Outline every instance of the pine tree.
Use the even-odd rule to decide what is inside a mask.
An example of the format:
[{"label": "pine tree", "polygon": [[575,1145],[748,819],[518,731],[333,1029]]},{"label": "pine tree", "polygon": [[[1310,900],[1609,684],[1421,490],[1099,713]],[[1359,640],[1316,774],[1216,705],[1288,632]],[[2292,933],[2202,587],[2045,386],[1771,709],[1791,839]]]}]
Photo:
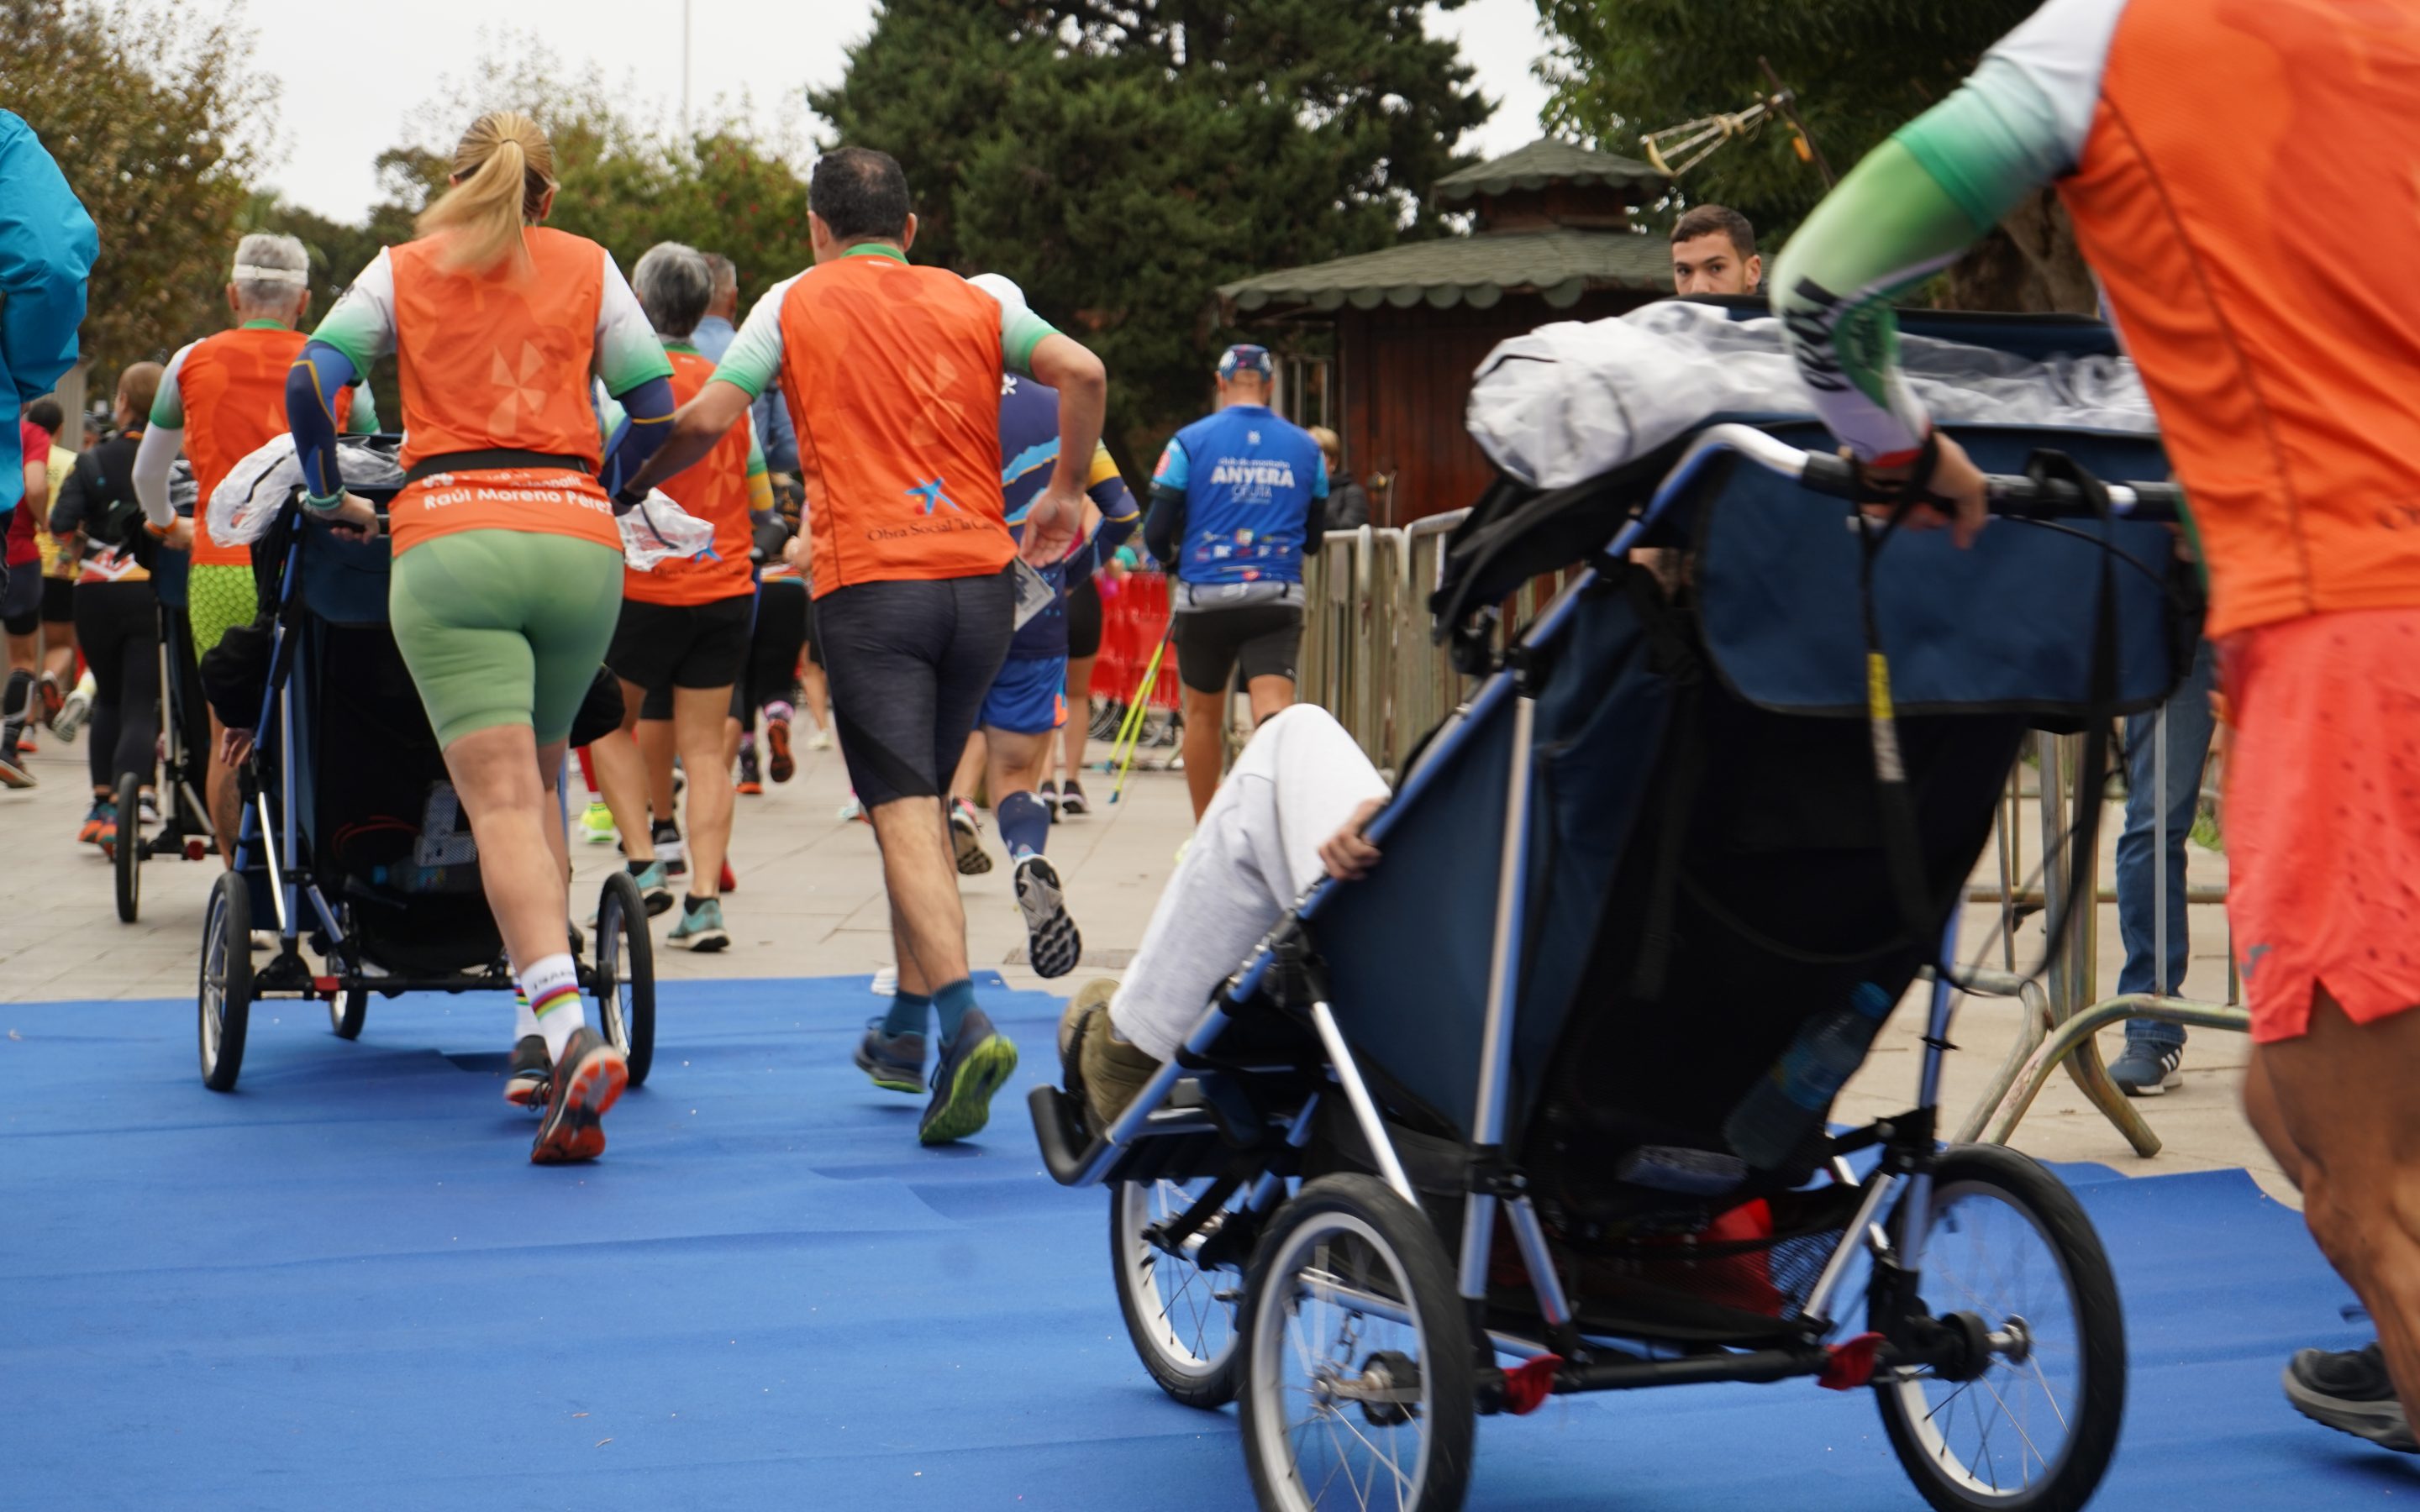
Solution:
[{"label": "pine tree", "polygon": [[1112,375],[1111,440],[1134,459],[1202,408],[1218,341],[1212,293],[1218,284],[1254,271],[1326,260],[1442,230],[1426,200],[1430,184],[1460,163],[1452,146],[1490,113],[1452,45],[1424,35],[1421,5],[1390,0],[1226,0],[1226,4],[887,0],[839,86],[809,96],[843,143],[883,148],[903,162],[921,219],[916,258],[969,272],[997,270],[1019,282],[1035,310],[1099,351]]}]

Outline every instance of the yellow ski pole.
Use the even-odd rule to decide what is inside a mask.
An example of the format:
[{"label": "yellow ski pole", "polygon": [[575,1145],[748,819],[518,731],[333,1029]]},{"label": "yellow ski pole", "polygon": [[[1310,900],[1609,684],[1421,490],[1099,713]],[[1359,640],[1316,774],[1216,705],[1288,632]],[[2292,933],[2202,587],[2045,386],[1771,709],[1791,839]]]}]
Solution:
[{"label": "yellow ski pole", "polygon": [[1170,637],[1164,635],[1147,667],[1145,674],[1128,711],[1129,721],[1132,726],[1131,735],[1123,730],[1120,736],[1125,746],[1123,759],[1119,758],[1113,748],[1112,760],[1118,763],[1119,775],[1109,801],[1114,806],[1120,799],[1136,758],[1151,695],[1170,642]]}]

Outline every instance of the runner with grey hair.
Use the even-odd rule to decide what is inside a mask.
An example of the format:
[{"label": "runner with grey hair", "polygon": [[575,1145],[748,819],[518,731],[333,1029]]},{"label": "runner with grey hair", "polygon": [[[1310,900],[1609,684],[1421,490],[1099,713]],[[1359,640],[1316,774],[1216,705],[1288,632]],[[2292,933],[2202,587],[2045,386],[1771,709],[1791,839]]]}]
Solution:
[{"label": "runner with grey hair", "polygon": [[227,288],[228,302],[239,322],[261,319],[290,325],[299,321],[309,296],[309,256],[303,243],[295,236],[258,232],[244,235],[238,245]]},{"label": "runner with grey hair", "polygon": [[[671,907],[673,872],[656,847],[677,837],[678,829],[648,823],[649,760],[669,789],[671,754],[675,748],[690,778],[686,794],[688,894],[667,943],[692,950],[720,951],[731,944],[719,903],[734,797],[725,746],[726,720],[750,650],[756,590],[751,552],[758,524],[773,519],[769,480],[751,425],[743,413],[700,462],[665,481],[663,489],[690,514],[714,525],[713,548],[693,559],[665,563],[648,572],[626,572],[620,619],[604,661],[623,685],[624,728],[590,744],[599,789],[622,835],[628,866],[652,911]],[[672,362],[674,396],[683,402],[704,386],[715,369],[691,340],[713,298],[715,279],[706,255],[686,245],[665,241],[648,250],[633,268],[632,288]],[[668,703],[673,740],[646,750],[632,737],[652,696]],[[610,409],[604,418],[610,432],[619,421]]]}]

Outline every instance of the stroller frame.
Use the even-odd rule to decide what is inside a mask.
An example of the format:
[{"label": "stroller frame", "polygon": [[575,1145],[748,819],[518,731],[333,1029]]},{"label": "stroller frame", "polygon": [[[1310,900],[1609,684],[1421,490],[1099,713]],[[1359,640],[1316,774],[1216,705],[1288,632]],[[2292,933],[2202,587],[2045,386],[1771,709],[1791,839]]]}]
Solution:
[{"label": "stroller frame", "polygon": [[[206,1087],[230,1091],[240,1074],[250,1001],[259,996],[320,997],[327,1002],[332,1029],[340,1039],[355,1040],[364,1026],[370,994],[392,997],[410,992],[514,991],[519,983],[503,950],[476,969],[412,975],[368,971],[358,934],[306,869],[297,795],[294,676],[302,602],[302,569],[309,531],[291,498],[274,532],[284,532],[271,657],[256,730],[276,729],[277,810],[272,814],[263,749],[256,745],[240,769],[243,812],[234,842],[234,865],[215,884],[206,913],[199,1008],[200,1059]],[[628,873],[618,869],[602,885],[594,951],[574,933],[579,989],[596,998],[601,1031],[627,1057],[630,1087],[642,1086],[651,1067],[654,1041],[653,946],[644,902]],[[274,955],[256,972],[241,947],[250,931],[250,872],[256,861],[265,867],[278,945]],[[317,927],[334,970],[316,975],[298,949],[304,930]]]},{"label": "stroller frame", "polygon": [[[1567,627],[1595,570],[1569,583],[1475,693],[1439,729],[1367,832],[1377,847],[1444,768],[1456,742],[1510,703],[1512,751],[1469,1153],[1471,1176],[1451,1271],[1476,1355],[1477,1412],[1529,1412],[1547,1395],[1695,1383],[1775,1381],[1799,1376],[1879,1384],[1920,1368],[1950,1381],[1978,1378],[1996,1351],[2024,1349],[2024,1339],[1977,1326],[1969,1315],[1927,1316],[1901,1257],[1922,1257],[1937,1170],[1961,1152],[1936,1144],[1936,1111],[1961,980],[1933,968],[1915,1103],[1911,1111],[1831,1138],[1826,1167],[1834,1183],[1857,1189],[1854,1210],[1784,1339],[1761,1347],[1711,1348],[1687,1336],[1584,1330],[1567,1297],[1525,1176],[1503,1157],[1529,886],[1536,687],[1530,658]],[[1321,877],[1213,997],[1182,1045],[1096,1138],[1085,1138],[1079,1099],[1045,1085],[1029,1099],[1046,1162],[1055,1180],[1071,1187],[1146,1180],[1160,1170],[1144,1152],[1171,1136],[1215,1134],[1263,1157],[1247,1188],[1231,1167],[1173,1220],[1149,1226],[1141,1238],[1175,1258],[1199,1265],[1203,1235],[1240,1192],[1247,1233],[1254,1237],[1286,1199],[1284,1165],[1311,1142],[1314,1111],[1326,1097],[1342,1098],[1386,1188],[1418,1213],[1422,1201],[1333,1011],[1309,933],[1333,887]],[[1215,1057],[1222,1036],[1265,994],[1304,1010],[1326,1058],[1327,1078],[1289,1119],[1241,1133],[1210,1095],[1179,1106],[1187,1079],[1211,1070],[1286,1072]],[[1612,559],[1631,549],[1716,460],[1738,455],[1818,491],[1855,499],[1856,479],[1840,458],[1801,450],[1746,424],[1717,424],[1699,432],[1645,504],[1603,549]],[[1542,1330],[1509,1327],[1489,1314],[1490,1257],[1499,1206],[1528,1279]],[[2064,482],[2003,476],[1990,480],[1994,511],[2038,517],[2085,513],[2082,493]],[[1841,1321],[1838,1291],[1860,1253],[1871,1256],[1873,1313],[1900,1323],[1848,1346],[1826,1346]],[[2180,496],[2169,485],[2107,486],[2109,514],[2118,518],[2174,519]],[[1418,1327],[1407,1303],[1359,1287],[1313,1285],[1313,1291],[1360,1313]],[[1544,1377],[1521,1382],[1486,1363],[1491,1352],[1528,1362]],[[1861,1180],[1845,1157],[1878,1147],[1882,1157]],[[1663,1358],[1622,1346],[1637,1339],[1686,1350]],[[1958,918],[1954,908],[1937,960],[1954,960]],[[1941,1499],[1909,1462],[1934,1505],[1968,1504]],[[1875,531],[1880,522],[1852,515],[1848,526]],[[1295,1505],[1264,1488],[1264,1505]]]}]

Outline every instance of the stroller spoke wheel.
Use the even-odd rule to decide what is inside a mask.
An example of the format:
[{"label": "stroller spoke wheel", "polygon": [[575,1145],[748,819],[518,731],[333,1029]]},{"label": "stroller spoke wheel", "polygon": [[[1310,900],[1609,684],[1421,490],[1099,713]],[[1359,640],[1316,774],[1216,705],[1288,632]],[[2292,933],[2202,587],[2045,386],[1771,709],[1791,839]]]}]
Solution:
[{"label": "stroller spoke wheel", "polygon": [[1278,1215],[1254,1264],[1245,1314],[1243,1440],[1259,1504],[1273,1512],[1308,1512],[1379,1506],[1409,1512],[1447,1512],[1463,1504],[1475,1430],[1475,1373],[1467,1319],[1444,1249],[1425,1216],[1373,1178],[1342,1175],[1311,1181]]},{"label": "stroller spoke wheel", "polygon": [[[2071,1193],[2040,1166],[2006,1149],[1977,1147],[1947,1150],[1936,1168],[1916,1269],[1923,1309],[1965,1341],[1957,1365],[1878,1374],[1875,1383],[1886,1430],[1902,1464],[1931,1504],[1945,1511],[1978,1507],[2066,1509],[2083,1506],[2108,1466],[2122,1412],[2126,1368],[2122,1317],[2105,1256]],[[1896,1320],[1877,1316],[1871,1325],[1887,1334]]]},{"label": "stroller spoke wheel", "polygon": [[1164,1236],[1189,1211],[1210,1182],[1164,1180],[1119,1182],[1110,1189],[1110,1244],[1121,1308],[1137,1352],[1156,1381],[1173,1397],[1194,1407],[1217,1408],[1234,1398],[1239,1338],[1235,1315],[1243,1294],[1229,1272],[1203,1268],[1199,1259],[1223,1227],[1246,1216],[1228,1210],[1213,1216],[1199,1231],[1178,1244],[1169,1244]]}]

